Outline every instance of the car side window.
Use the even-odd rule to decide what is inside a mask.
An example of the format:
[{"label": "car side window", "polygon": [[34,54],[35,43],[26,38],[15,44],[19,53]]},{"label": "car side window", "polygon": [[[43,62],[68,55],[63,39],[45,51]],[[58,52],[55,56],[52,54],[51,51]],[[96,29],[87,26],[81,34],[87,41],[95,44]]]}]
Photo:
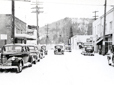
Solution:
[{"label": "car side window", "polygon": [[28,52],[30,50],[28,46],[26,48]]}]

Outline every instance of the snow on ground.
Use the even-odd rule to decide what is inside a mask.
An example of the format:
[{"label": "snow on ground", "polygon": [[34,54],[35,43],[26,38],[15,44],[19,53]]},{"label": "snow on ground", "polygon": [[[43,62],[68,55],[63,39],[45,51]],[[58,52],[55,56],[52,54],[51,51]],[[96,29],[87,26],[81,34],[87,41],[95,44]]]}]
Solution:
[{"label": "snow on ground", "polygon": [[94,55],[96,56],[85,56],[81,55],[81,50],[73,50],[73,52],[65,52],[65,55],[55,55],[54,56],[53,51],[49,51],[49,55],[48,55],[43,59],[35,65],[34,65],[31,67],[23,69],[22,73],[16,74],[18,73],[12,72],[0,72],[0,81],[1,85],[114,85],[113,83],[114,79],[114,67],[108,66],[107,59],[107,58],[108,57],[96,54]]}]

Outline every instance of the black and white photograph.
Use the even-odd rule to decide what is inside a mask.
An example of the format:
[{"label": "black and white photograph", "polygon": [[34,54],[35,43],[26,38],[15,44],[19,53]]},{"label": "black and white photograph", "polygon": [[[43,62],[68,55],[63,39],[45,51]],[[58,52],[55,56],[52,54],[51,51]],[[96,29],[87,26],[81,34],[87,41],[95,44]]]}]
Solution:
[{"label": "black and white photograph", "polygon": [[114,26],[114,0],[0,0],[0,84],[3,85],[114,85]]}]

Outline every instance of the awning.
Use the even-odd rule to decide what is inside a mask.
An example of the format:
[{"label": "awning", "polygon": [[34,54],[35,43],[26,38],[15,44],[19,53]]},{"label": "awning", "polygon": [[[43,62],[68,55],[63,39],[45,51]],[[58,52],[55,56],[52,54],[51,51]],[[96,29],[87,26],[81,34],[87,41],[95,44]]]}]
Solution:
[{"label": "awning", "polygon": [[15,34],[15,38],[24,39],[26,39],[26,34]]},{"label": "awning", "polygon": [[99,38],[96,42],[97,45],[99,45],[103,40],[102,36],[101,38]]},{"label": "awning", "polygon": [[31,36],[27,34],[17,34],[16,33],[15,38],[22,39],[32,40],[36,40],[37,39],[33,37],[35,36]]},{"label": "awning", "polygon": [[[96,44],[98,45],[102,44],[103,38],[104,37],[99,37],[101,38],[97,39]],[[105,35],[105,39],[106,38],[112,37],[112,34],[109,34]],[[113,42],[111,41],[104,41],[107,42]]]}]

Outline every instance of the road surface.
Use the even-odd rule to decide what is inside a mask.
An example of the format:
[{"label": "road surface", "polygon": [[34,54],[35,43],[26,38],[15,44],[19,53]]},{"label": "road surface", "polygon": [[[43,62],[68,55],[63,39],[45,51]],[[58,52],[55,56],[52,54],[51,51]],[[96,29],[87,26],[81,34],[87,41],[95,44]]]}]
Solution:
[{"label": "road surface", "polygon": [[81,51],[79,50],[74,50],[74,51],[70,53],[71,52],[66,52],[65,55],[55,55],[54,56],[53,51],[49,51],[48,55],[43,59],[35,65],[34,65],[31,67],[23,69],[22,73],[17,74],[17,73],[9,71],[8,72],[6,71],[0,72],[0,81],[1,85],[114,85],[114,67],[108,66],[107,60],[106,56],[102,56],[97,54],[94,55],[96,56],[85,56],[81,55]]}]

